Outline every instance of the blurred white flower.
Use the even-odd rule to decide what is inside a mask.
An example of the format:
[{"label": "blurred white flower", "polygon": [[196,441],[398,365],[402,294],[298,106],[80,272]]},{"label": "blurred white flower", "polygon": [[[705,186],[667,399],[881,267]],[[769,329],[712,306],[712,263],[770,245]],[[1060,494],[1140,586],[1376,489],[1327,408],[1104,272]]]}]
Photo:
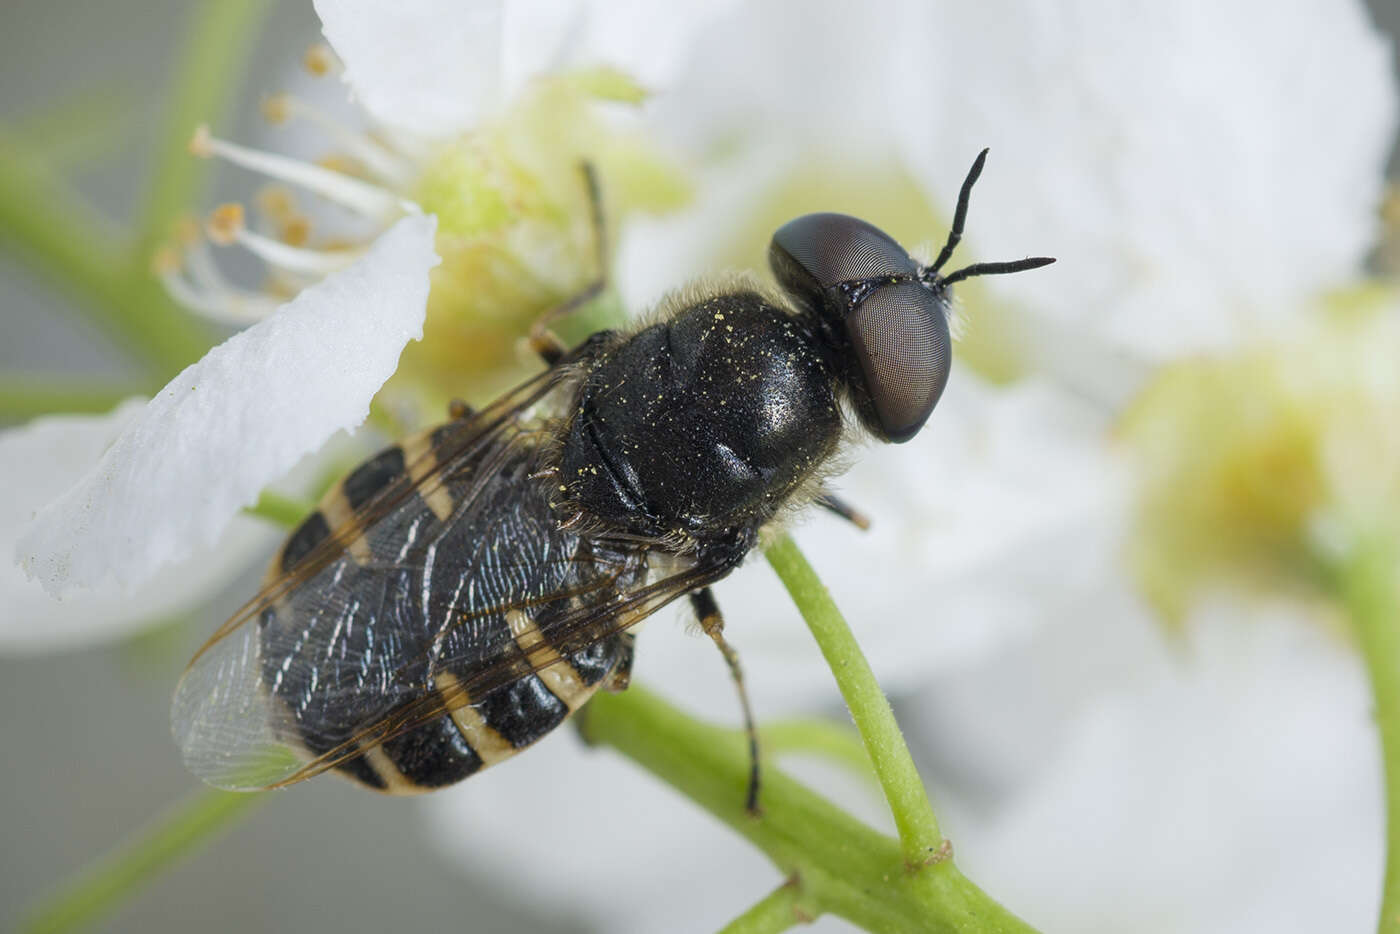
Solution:
[{"label": "blurred white flower", "polygon": [[948,680],[923,698],[928,711],[914,741],[945,768],[940,814],[968,874],[1045,932],[1273,932],[1360,931],[1374,924],[1384,852],[1380,757],[1362,665],[1348,646],[1296,608],[1217,603],[1197,614],[1185,639],[1176,643],[1142,614],[1107,616],[1092,603],[1054,629],[1054,637]]},{"label": "blurred white flower", "polygon": [[380,125],[434,139],[460,133],[488,116],[521,89],[531,76],[573,68],[601,66],[619,67],[651,89],[666,88],[697,30],[733,5],[732,1],[659,5],[631,0],[490,0],[468,4],[429,0],[411,0],[388,6],[368,0],[314,0],[327,39],[345,63],[345,76],[360,102]]},{"label": "blurred white flower", "polygon": [[[1378,873],[1376,763],[1359,667],[1322,632],[1202,619],[1189,657],[1176,658],[1135,597],[1117,559],[1130,502],[1108,438],[1112,419],[1159,362],[1209,348],[1241,347],[1302,325],[1321,292],[1354,281],[1372,236],[1396,109],[1387,51],[1359,3],[1168,5],[1138,2],[1112,9],[1072,1],[1041,8],[886,2],[877,8],[778,3],[734,12],[706,33],[658,115],[691,148],[714,156],[694,212],[637,228],[621,252],[623,293],[645,299],[740,238],[766,192],[815,163],[836,163],[883,185],[894,153],[946,212],[971,155],[990,144],[993,158],[974,196],[963,255],[992,260],[1046,251],[1062,261],[1046,272],[988,280],[977,308],[1010,306],[1012,351],[1049,379],[993,389],[961,368],[927,429],[904,448],[866,452],[837,488],[876,520],[866,535],[819,516],[795,533],[847,613],[953,807],[951,831],[972,875],[1034,922],[1083,931],[1106,903],[1104,929],[1237,930],[1312,929],[1340,891],[1371,906]],[[472,866],[471,852],[504,851],[564,878],[557,904],[616,930],[644,930],[658,916],[686,919],[680,930],[711,928],[725,913],[662,884],[663,851],[684,837],[689,864],[737,869],[726,891],[765,892],[772,875],[743,889],[744,848],[683,824],[623,838],[613,860],[576,861],[612,815],[657,810],[641,782],[555,741],[552,753],[571,787],[550,825],[557,846],[545,854],[515,846],[503,821],[518,784],[488,779],[426,803],[435,840]],[[718,589],[763,718],[833,697],[765,567],[744,568]],[[654,621],[639,645],[638,672],[704,715],[733,718],[720,664],[693,660],[708,649]],[[1327,880],[1267,857],[1279,811],[1326,820]],[[1055,848],[1075,826],[1053,809],[1061,795],[1079,817],[1134,828],[1080,839],[1077,860],[1060,863]],[[642,871],[624,919],[599,875],[621,860]],[[1101,876],[1134,884],[1149,912],[1105,900]],[[1264,733],[1255,722],[1296,682],[1305,694]],[[1159,863],[1154,841],[1164,817],[1187,820],[1194,809],[1206,818],[1171,836]],[[1300,765],[1322,744],[1343,761],[1310,771]],[[1182,863],[1213,844],[1221,855],[1199,874]],[[1123,773],[1153,749],[1155,774]],[[519,802],[544,795],[521,784]]]},{"label": "blurred white flower", "polygon": [[976,231],[977,248],[996,255],[1021,249],[1029,237],[1052,245],[1061,260],[1042,277],[989,279],[986,288],[1028,307],[1043,320],[1029,335],[1031,355],[1062,378],[1122,402],[1136,387],[1130,370],[1106,385],[1085,356],[1114,351],[1143,364],[1277,336],[1298,324],[1323,291],[1351,282],[1377,234],[1386,160],[1395,136],[1397,97],[1390,75],[1391,51],[1361,3],[1306,0],[1281,6],[1260,0],[1159,4],[1141,0],[1106,7],[1091,0],[1070,0],[1033,9],[999,2],[925,6],[897,34],[896,61],[927,56],[938,103],[894,127],[912,172],[932,186],[965,159],[965,138],[990,146],[1012,183],[989,187],[978,202],[997,221]]},{"label": "blurred white flower", "polygon": [[[271,546],[277,534],[259,521],[236,518],[211,554],[180,561],[132,593],[108,585],[58,603],[10,562],[0,562],[0,593],[5,604],[0,616],[0,652],[19,653],[92,644],[117,638],[198,608]],[[0,502],[0,554],[13,553],[18,534],[31,523],[36,507],[61,495],[93,470],[110,444],[142,415],[143,401],[133,398],[105,416],[60,415],[36,419],[23,427],[0,432],[0,486],[7,494]],[[145,523],[139,520],[132,531],[138,535]]]}]

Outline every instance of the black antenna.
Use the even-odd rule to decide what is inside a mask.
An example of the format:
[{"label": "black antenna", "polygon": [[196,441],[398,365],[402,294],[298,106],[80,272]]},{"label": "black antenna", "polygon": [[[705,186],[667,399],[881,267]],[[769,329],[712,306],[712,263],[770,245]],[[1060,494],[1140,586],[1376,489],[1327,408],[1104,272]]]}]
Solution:
[{"label": "black antenna", "polygon": [[965,279],[976,276],[1012,273],[1038,268],[1054,263],[1056,258],[1044,257],[1034,257],[1016,261],[979,263],[971,265],[942,278],[939,282],[946,286]]},{"label": "black antenna", "polygon": [[926,275],[935,274],[947,261],[960,241],[963,231],[972,188],[982,172],[989,149],[984,148],[976,158],[963,183],[957,203],[953,223],[946,242],[937,258],[927,269]]},{"label": "black antenna", "polygon": [[962,280],[976,276],[1012,273],[1038,268],[1055,262],[1055,258],[1037,257],[1007,262],[993,262],[973,264],[944,277],[938,277],[937,272],[947,261],[960,241],[964,228],[972,187],[981,175],[989,149],[984,148],[977,156],[962,185],[956,206],[954,219],[946,242],[934,263],[920,270],[919,279],[932,287],[947,286]]}]

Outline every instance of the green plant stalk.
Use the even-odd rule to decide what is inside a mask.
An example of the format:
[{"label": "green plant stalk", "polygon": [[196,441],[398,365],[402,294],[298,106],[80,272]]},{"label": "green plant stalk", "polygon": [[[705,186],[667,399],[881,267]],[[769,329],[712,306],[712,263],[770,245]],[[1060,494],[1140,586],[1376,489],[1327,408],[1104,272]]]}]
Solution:
[{"label": "green plant stalk", "polygon": [[251,47],[269,5],[268,0],[217,0],[188,7],[189,17],[178,63],[173,68],[172,97],[165,105],[165,118],[147,179],[144,206],[138,222],[133,266],[144,273],[154,250],[170,236],[172,224],[198,203],[207,173],[207,163],[190,155],[187,146],[198,124],[216,124],[226,112],[232,96],[231,76],[244,75]]},{"label": "green plant stalk", "polygon": [[894,818],[906,864],[912,871],[941,856],[945,844],[923,784],[894,717],[893,712],[864,655],[824,585],[788,535],[783,535],[765,549],[765,554],[803,616],[832,671],[862,739]]},{"label": "green plant stalk", "polygon": [[[207,347],[207,339],[199,338],[191,322],[165,299],[153,310],[138,306],[128,285],[128,259],[118,245],[128,238],[120,229],[74,194],[35,154],[9,136],[0,134],[0,234],[6,245],[23,253],[32,268],[37,269],[75,301],[77,309],[117,344],[160,373],[186,356],[176,350],[187,344],[189,349]],[[172,329],[164,335],[147,333],[164,322]],[[160,385],[154,379],[148,391]]]},{"label": "green plant stalk", "polygon": [[137,126],[132,118],[142,110],[143,97],[133,84],[118,80],[80,89],[51,104],[39,113],[9,124],[8,131],[22,141],[50,167],[60,170],[89,166],[109,160],[135,137]]},{"label": "green plant stalk", "polygon": [[243,510],[245,514],[261,518],[286,529],[294,529],[316,508],[313,504],[266,489],[261,492],[257,502]]},{"label": "green plant stalk", "polygon": [[585,710],[584,731],[590,741],[616,749],[662,779],[745,837],[773,861],[785,877],[794,878],[813,914],[834,913],[873,932],[960,932],[968,934],[1032,931],[963,876],[950,858],[928,865],[915,874],[907,871],[899,842],[875,831],[770,764],[763,769],[762,816],[754,817],[744,809],[749,766],[747,745],[741,733],[698,722],[636,684],[621,694],[597,694]]},{"label": "green plant stalk", "polygon": [[789,753],[813,755],[845,766],[854,774],[866,780],[872,780],[876,778],[869,756],[858,732],[843,724],[817,718],[795,718],[768,722],[759,727],[760,740],[764,753],[769,755]]},{"label": "green plant stalk", "polygon": [[1387,856],[1378,929],[1381,934],[1400,934],[1400,592],[1397,574],[1399,550],[1395,542],[1383,536],[1363,541],[1340,570],[1343,598],[1355,628],[1372,687],[1376,720],[1380,738],[1385,779]]},{"label": "green plant stalk", "polygon": [[756,903],[724,927],[718,934],[776,934],[794,927],[805,919],[813,917],[800,902],[800,887],[796,882],[790,880]]},{"label": "green plant stalk", "polygon": [[176,90],[152,164],[148,193],[134,239],[82,201],[51,169],[39,154],[10,135],[0,136],[0,234],[77,302],[77,307],[111,339],[148,368],[151,392],[204,353],[211,341],[210,332],[171,301],[148,268],[155,249],[170,236],[173,223],[194,204],[208,167],[187,153],[188,139],[199,122],[217,120],[230,99],[229,76],[236,75],[259,25],[267,0],[219,0],[191,7],[192,21],[172,85]]},{"label": "green plant stalk", "polygon": [[78,376],[60,377],[49,374],[24,374],[0,373],[0,420],[24,420],[51,413],[66,413],[97,414],[109,412],[123,399],[142,394],[144,387],[133,382],[103,381]]},{"label": "green plant stalk", "polygon": [[200,845],[208,842],[266,799],[263,794],[242,794],[205,789],[184,801],[131,841],[105,857],[42,901],[20,924],[19,930],[28,934],[57,934],[78,929],[109,914],[155,876]]},{"label": "green plant stalk", "polygon": [[[159,351],[161,369],[158,375],[163,383],[203,355],[210,343],[207,331],[174,304],[149,269],[151,260],[158,247],[169,239],[175,222],[198,204],[208,172],[208,163],[189,154],[188,143],[198,124],[219,122],[233,97],[232,76],[241,75],[268,5],[268,0],[218,0],[190,7],[188,26],[172,84],[174,97],[166,103],[164,123],[147,178],[146,193],[127,263],[123,292],[138,306],[156,309],[140,332],[147,345]],[[165,329],[174,327],[174,334],[167,339]]]}]

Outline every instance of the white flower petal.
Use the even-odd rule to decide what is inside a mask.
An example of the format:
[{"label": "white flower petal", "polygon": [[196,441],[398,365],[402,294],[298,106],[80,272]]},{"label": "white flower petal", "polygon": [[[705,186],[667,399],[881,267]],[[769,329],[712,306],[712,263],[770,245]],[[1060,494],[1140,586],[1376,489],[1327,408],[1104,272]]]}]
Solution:
[{"label": "white flower petal", "polygon": [[269,318],[227,340],[168,384],[111,446],[98,465],[64,495],[44,509],[20,538],[15,552],[31,575],[57,596],[74,588],[94,587],[109,576],[129,587],[167,562],[213,544],[239,509],[254,502],[260,491],[339,431],[362,423],[372,396],[394,371],[407,340],[421,338],[428,288],[428,270],[439,262],[433,248],[436,218],[409,216],[381,236],[362,259],[309,288]]},{"label": "white flower petal", "polygon": [[653,90],[665,89],[688,62],[691,45],[709,24],[721,18],[736,0],[687,0],[662,4],[638,0],[509,0],[505,12],[504,69],[507,88],[516,87],[532,74],[572,66],[615,66]]},{"label": "white flower petal", "polygon": [[[779,143],[800,154],[853,154],[876,161],[892,147],[892,126],[899,120],[922,119],[922,110],[929,106],[927,84],[908,89],[890,87],[889,46],[904,28],[899,4],[878,2],[858,4],[804,0],[780,0],[758,4],[733,4],[692,38],[693,49],[672,81],[674,92],[661,96],[654,105],[658,121],[685,141],[690,152],[730,149],[757,141]],[[924,97],[917,110],[909,109],[900,91]]]},{"label": "white flower petal", "polygon": [[[238,519],[212,553],[198,555],[160,574],[134,594],[86,593],[60,603],[46,593],[39,583],[25,579],[20,569],[8,562],[0,564],[0,652],[25,653],[74,647],[116,639],[201,604],[266,551],[278,533],[263,523]],[[37,509],[68,489],[96,464],[111,443],[143,412],[144,400],[132,399],[105,416],[47,416],[0,434],[0,551],[9,554],[21,529],[31,521]]]},{"label": "white flower petal", "polygon": [[434,139],[463,131],[499,101],[503,10],[500,0],[473,2],[444,2],[440,0],[404,0],[388,4],[373,0],[315,0],[314,7],[322,22],[324,34],[345,65],[344,76],[367,111],[384,125]]},{"label": "white flower petal", "polygon": [[[1028,654],[1021,664],[993,664],[965,683],[959,711],[916,728],[958,768],[972,768],[979,806],[963,808],[953,794],[940,795],[942,820],[958,846],[959,862],[977,882],[1044,930],[1162,934],[1186,931],[1285,932],[1364,930],[1373,925],[1383,861],[1381,768],[1364,674],[1353,652],[1314,621],[1271,611],[1264,620],[1230,605],[1193,619],[1186,652],[1156,631],[1144,639],[1114,630],[1152,625],[1142,618],[1088,610],[1066,634],[1072,642],[1051,657]],[[987,707],[1014,709],[1019,737],[1040,757],[1036,768],[997,777],[998,753],[988,762],[975,738]],[[1047,700],[1065,717],[1045,743],[1046,718],[1038,708]],[[1073,661],[1075,651],[1112,660],[1113,665]],[[929,710],[954,698],[934,692],[924,699]],[[947,727],[960,716],[964,727],[950,735]],[[985,801],[988,784],[1001,792]],[[1015,744],[1009,732],[1002,750]]]},{"label": "white flower petal", "polygon": [[924,97],[918,115],[892,122],[909,164],[939,203],[949,203],[976,151],[989,145],[992,155],[973,199],[961,262],[1014,259],[1031,253],[1058,256],[1059,264],[1031,275],[996,277],[988,285],[1077,330],[1090,330],[1152,360],[1274,333],[1320,291],[1352,278],[1373,238],[1385,164],[1395,133],[1396,95],[1387,46],[1359,1],[1307,0],[1281,5],[1261,0],[1174,4],[1140,0],[1106,7],[1094,0],[1070,0],[1029,9],[1013,0],[911,6],[904,26],[890,35],[891,88],[903,88],[905,112]]}]

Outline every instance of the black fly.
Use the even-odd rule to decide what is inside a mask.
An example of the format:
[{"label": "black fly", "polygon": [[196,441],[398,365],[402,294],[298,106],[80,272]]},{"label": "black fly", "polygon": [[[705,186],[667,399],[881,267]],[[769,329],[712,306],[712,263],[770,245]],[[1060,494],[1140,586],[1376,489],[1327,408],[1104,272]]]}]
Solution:
[{"label": "black fly", "polygon": [[[882,441],[903,442],[917,434],[942,394],[950,368],[949,285],[970,276],[1026,270],[1053,262],[1047,257],[978,265],[941,274],[963,230],[970,191],[984,164],[984,150],[964,181],[948,241],[932,265],[919,265],[891,238],[863,220],[833,213],[797,217],[775,233],[768,257],[782,294],[745,284],[686,292],[657,322],[630,333],[604,331],[567,350],[540,322],[531,337],[549,368],[479,412],[455,405],[451,422],[390,447],[353,470],[286,541],[262,590],[199,651],[178,687],[171,716],[188,767],[212,784],[238,790],[282,786],[331,769],[381,791],[410,794],[455,782],[533,743],[585,703],[599,687],[624,687],[632,658],[631,627],[678,597],[689,595],[703,626],[739,675],[710,586],[736,568],[758,541],[759,531],[785,509],[811,501],[854,515],[820,489],[824,469],[853,422]],[[568,311],[602,291],[598,282],[559,311]],[[756,770],[748,804],[756,806]]]}]

